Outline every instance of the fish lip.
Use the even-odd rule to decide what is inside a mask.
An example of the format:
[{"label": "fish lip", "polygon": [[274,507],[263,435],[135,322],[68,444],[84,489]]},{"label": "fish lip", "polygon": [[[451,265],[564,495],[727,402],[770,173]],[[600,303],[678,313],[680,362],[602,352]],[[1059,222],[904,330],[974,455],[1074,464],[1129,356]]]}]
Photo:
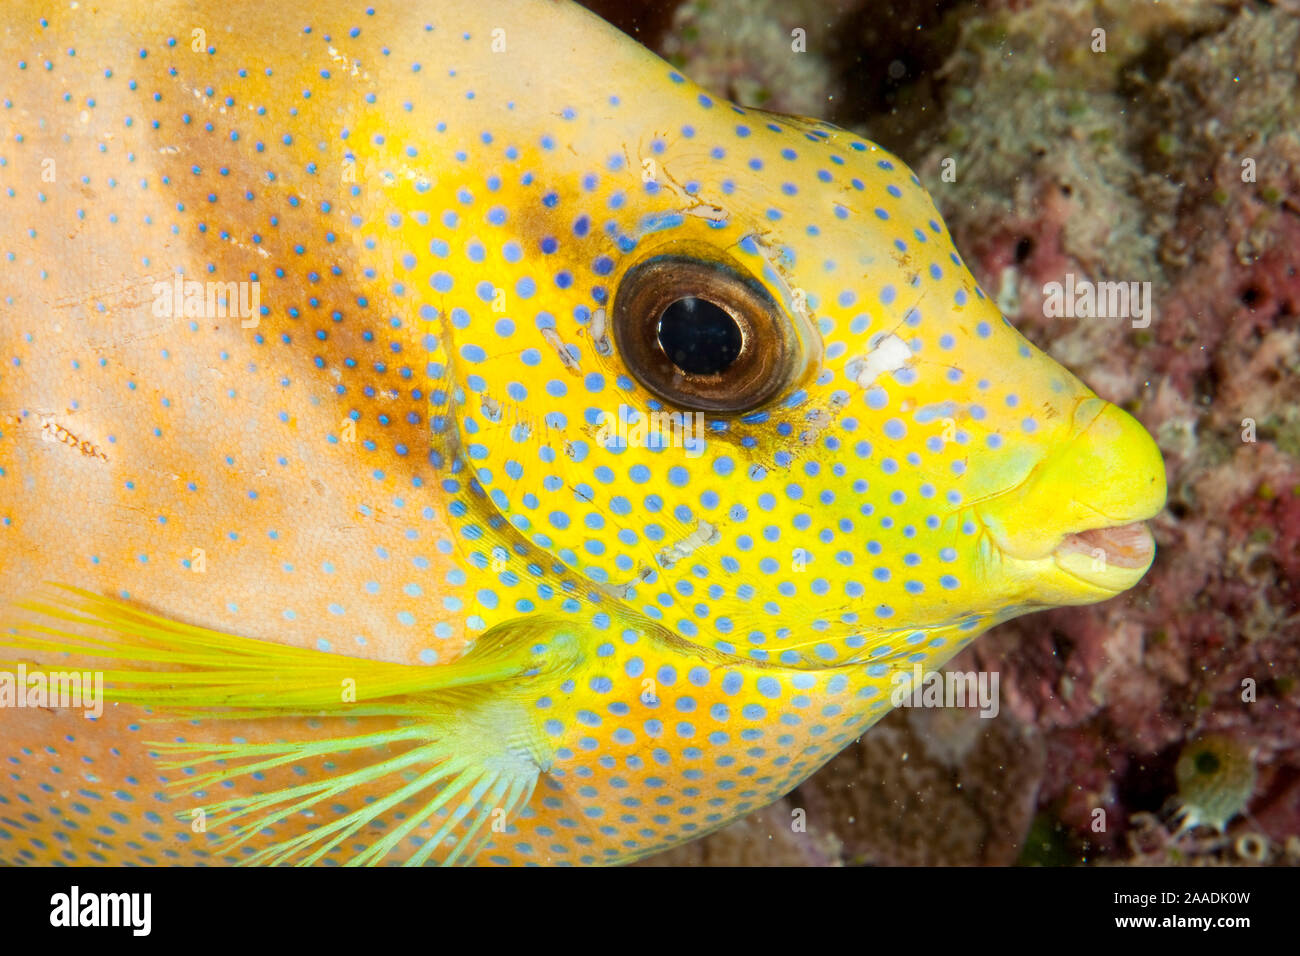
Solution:
[{"label": "fish lip", "polygon": [[1154,540],[1146,521],[1134,521],[1119,525],[1111,525],[1066,534],[1058,545],[1053,550],[1053,554],[1059,555],[1075,551],[1085,551],[1091,555],[1097,550],[1104,550],[1107,563],[1126,568],[1148,567],[1154,552]]},{"label": "fish lip", "polygon": [[1116,593],[1126,590],[1139,580],[1154,561],[1155,541],[1146,520],[1128,522],[1067,533],[1051,552],[1050,557],[1059,569],[1089,585],[1107,592]]}]

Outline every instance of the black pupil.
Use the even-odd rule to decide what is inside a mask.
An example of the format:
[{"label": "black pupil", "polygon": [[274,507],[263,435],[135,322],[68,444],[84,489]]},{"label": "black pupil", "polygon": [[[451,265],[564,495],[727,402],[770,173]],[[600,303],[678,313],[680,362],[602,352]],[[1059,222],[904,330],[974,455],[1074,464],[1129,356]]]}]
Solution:
[{"label": "black pupil", "polygon": [[1217,772],[1220,766],[1220,762],[1216,755],[1208,751],[1204,751],[1196,755],[1195,760],[1195,765],[1198,772],[1204,775],[1211,775]]},{"label": "black pupil", "polygon": [[739,355],[742,347],[742,333],[734,319],[723,309],[707,300],[687,296],[672,303],[664,311],[659,322],[658,341],[667,356],[681,370],[690,374],[709,375],[718,373],[729,367]]}]

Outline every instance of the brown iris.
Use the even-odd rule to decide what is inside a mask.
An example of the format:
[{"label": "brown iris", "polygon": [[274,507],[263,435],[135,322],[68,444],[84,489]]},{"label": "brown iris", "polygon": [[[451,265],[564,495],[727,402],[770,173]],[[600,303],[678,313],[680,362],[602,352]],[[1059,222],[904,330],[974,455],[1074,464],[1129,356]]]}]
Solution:
[{"label": "brown iris", "polygon": [[612,329],[617,348],[631,374],[654,395],[680,409],[738,414],[761,406],[788,386],[796,370],[799,341],[786,315],[763,286],[732,263],[678,252],[655,255],[632,267],[621,280],[613,302]]}]

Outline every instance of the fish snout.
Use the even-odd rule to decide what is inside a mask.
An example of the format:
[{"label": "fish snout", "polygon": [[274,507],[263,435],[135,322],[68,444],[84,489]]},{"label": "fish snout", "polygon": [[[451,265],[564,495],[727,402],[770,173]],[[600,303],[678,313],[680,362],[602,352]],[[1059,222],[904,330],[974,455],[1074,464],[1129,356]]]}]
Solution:
[{"label": "fish snout", "polygon": [[1082,585],[1083,594],[1063,597],[1088,600],[1125,590],[1142,577],[1154,558],[1154,541],[1144,522],[1163,509],[1167,492],[1164,462],[1155,441],[1141,424],[1118,407],[1094,396],[1081,400],[1074,409],[1072,436],[1049,451],[1020,485],[979,505],[976,511],[999,551],[1014,561],[1048,565],[1067,576],[1074,591]]}]

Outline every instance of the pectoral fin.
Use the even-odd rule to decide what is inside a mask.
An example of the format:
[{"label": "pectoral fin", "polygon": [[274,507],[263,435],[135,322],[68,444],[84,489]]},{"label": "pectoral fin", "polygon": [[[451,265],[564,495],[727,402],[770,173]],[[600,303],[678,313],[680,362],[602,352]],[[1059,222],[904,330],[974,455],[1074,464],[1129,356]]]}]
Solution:
[{"label": "pectoral fin", "polygon": [[[492,826],[522,810],[551,757],[530,709],[537,685],[570,671],[579,658],[579,643],[563,622],[532,618],[508,622],[484,633],[462,659],[430,668],[362,659],[241,637],[179,622],[74,588],[60,587],[47,599],[20,605],[36,617],[0,632],[0,651],[36,652],[45,663],[27,668],[29,673],[51,672],[50,651],[71,655],[78,667],[103,661],[107,701],[143,705],[169,717],[188,717],[225,738],[217,741],[172,741],[152,743],[163,770],[178,772],[172,786],[180,794],[197,795],[228,788],[238,795],[200,805],[228,828],[218,847],[232,852],[269,829],[305,815],[327,821],[262,846],[244,859],[253,864],[314,863],[391,811],[402,821],[356,852],[349,864],[379,864],[408,837],[433,831],[403,862],[410,864],[468,862],[491,836]],[[250,743],[237,736],[242,722],[289,715],[310,718],[320,731],[304,739]],[[348,768],[257,793],[255,785],[267,775],[344,755]],[[348,812],[327,813],[350,793],[360,805]],[[378,727],[357,733],[357,724],[369,720]]]}]

